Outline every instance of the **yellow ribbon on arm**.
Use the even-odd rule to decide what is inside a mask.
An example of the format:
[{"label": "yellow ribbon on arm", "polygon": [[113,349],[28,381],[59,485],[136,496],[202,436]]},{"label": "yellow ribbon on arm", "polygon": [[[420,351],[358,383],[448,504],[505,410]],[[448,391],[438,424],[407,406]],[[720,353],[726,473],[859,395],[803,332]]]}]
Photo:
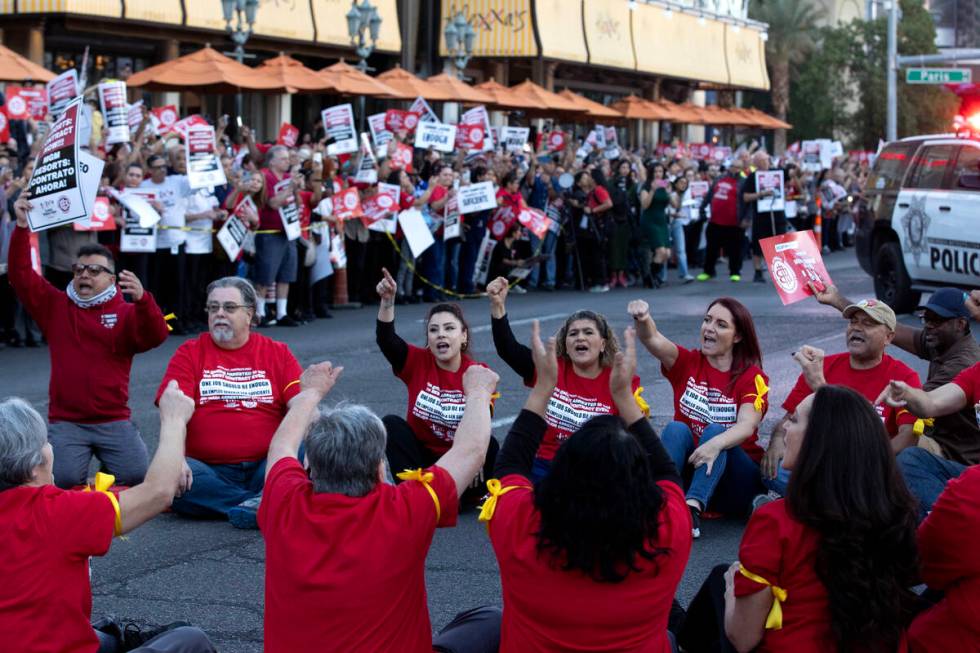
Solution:
[{"label": "yellow ribbon on arm", "polygon": [[924,435],[925,429],[934,425],[934,418],[919,418],[914,422],[913,427],[913,432],[916,437],[920,437]]},{"label": "yellow ribbon on arm", "polygon": [[441,507],[439,499],[435,491],[430,484],[434,478],[433,472],[425,472],[420,468],[413,470],[406,470],[396,475],[398,479],[405,481],[413,480],[418,481],[424,486],[430,495],[434,503],[436,512],[436,519],[437,524],[441,518]]},{"label": "yellow ribbon on arm", "polygon": [[122,534],[122,528],[121,513],[118,501],[115,495],[109,490],[113,485],[116,479],[113,475],[97,472],[94,479],[94,488],[87,485],[83,492],[95,492],[104,494],[108,497],[113,507],[115,513],[114,528],[114,535],[117,537]]},{"label": "yellow ribbon on arm", "polygon": [[490,479],[486,482],[490,497],[482,504],[478,520],[482,522],[489,522],[494,515],[497,503],[499,497],[515,489],[521,488],[530,489],[530,486],[522,486],[516,485],[503,487],[499,479]]},{"label": "yellow ribbon on arm", "polygon": [[650,406],[642,395],[645,387],[640,386],[634,391],[633,396],[637,405],[643,413],[645,417],[649,417],[650,413]]},{"label": "yellow ribbon on arm", "polygon": [[769,388],[766,384],[764,377],[760,374],[756,374],[754,381],[756,391],[754,395],[748,395],[751,396],[756,396],[753,405],[756,411],[762,413],[764,405],[765,397],[769,392]]},{"label": "yellow ribbon on arm", "polygon": [[777,630],[782,629],[782,602],[786,601],[788,597],[788,592],[784,589],[772,584],[767,580],[747,570],[741,563],[739,566],[739,572],[748,579],[763,585],[769,586],[773,596],[773,604],[768,615],[765,626],[766,629],[773,629]]},{"label": "yellow ribbon on arm", "polygon": [[176,320],[176,316],[174,313],[170,313],[166,315],[165,314],[164,319],[167,324],[168,332],[173,331],[173,327],[168,323],[171,321]]}]

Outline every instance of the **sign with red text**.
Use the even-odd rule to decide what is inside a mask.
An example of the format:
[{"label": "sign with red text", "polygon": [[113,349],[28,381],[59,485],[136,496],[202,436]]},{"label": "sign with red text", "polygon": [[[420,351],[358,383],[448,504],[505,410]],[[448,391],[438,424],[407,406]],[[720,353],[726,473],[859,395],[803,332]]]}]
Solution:
[{"label": "sign with red text", "polygon": [[518,221],[539,239],[544,239],[551,225],[551,219],[542,211],[528,207],[521,210],[518,216]]},{"label": "sign with red text", "polygon": [[178,121],[179,115],[178,111],[175,105],[168,105],[161,107],[157,107],[150,110],[154,121],[154,126],[158,134],[163,135],[168,133],[173,130]]},{"label": "sign with red text", "polygon": [[[381,212],[379,216],[374,218],[368,226],[371,231],[385,232],[394,234],[397,230],[397,214],[400,208],[401,188],[396,184],[388,184],[383,182],[378,184],[378,194],[372,197],[376,199],[377,209]],[[386,200],[382,200],[380,196],[387,196],[391,201],[391,209],[385,208]],[[366,200],[362,205],[366,217],[369,213]]]},{"label": "sign with red text", "polygon": [[702,200],[708,193],[710,186],[709,182],[705,181],[694,181],[690,183],[691,197],[697,200]]},{"label": "sign with red text", "polygon": [[216,238],[224,250],[228,257],[229,261],[237,261],[241,254],[241,252],[249,231],[246,225],[238,216],[233,214],[225,222],[216,234]]},{"label": "sign with red text", "polygon": [[110,208],[110,202],[108,197],[100,196],[95,198],[91,215],[86,219],[79,220],[73,223],[73,227],[75,231],[114,231],[116,228],[116,224]]},{"label": "sign with red text", "polygon": [[408,110],[418,116],[420,121],[433,122],[440,122],[437,116],[425,99],[421,97],[417,97]]},{"label": "sign with red text", "polygon": [[334,216],[341,220],[347,220],[361,217],[363,212],[360,200],[360,195],[359,190],[355,187],[350,187],[333,196],[333,204]]},{"label": "sign with red text", "polygon": [[799,301],[811,295],[806,283],[813,282],[818,289],[833,283],[822,259],[821,250],[812,231],[808,230],[788,233],[759,240],[772,281],[783,304],[788,305]]},{"label": "sign with red text", "polygon": [[501,240],[506,234],[517,218],[511,208],[506,206],[502,206],[497,209],[492,216],[488,225],[488,232],[497,240]]},{"label": "sign with red text", "polygon": [[[370,226],[375,221],[383,219],[392,215],[398,211],[398,197],[392,194],[389,189],[391,185],[385,184],[386,188],[383,192],[379,187],[379,191],[373,195],[364,199],[361,205],[362,213],[361,220],[366,226]],[[400,190],[396,185],[395,190]]]},{"label": "sign with red text", "polygon": [[[292,241],[298,239],[302,234],[300,208],[297,202],[295,192],[288,192],[286,199],[283,204],[279,206],[278,211],[283,227],[283,231],[288,240]],[[284,178],[274,185],[273,192],[276,197],[286,191],[291,191],[293,187],[293,180],[290,178]]]},{"label": "sign with red text", "polygon": [[387,150],[388,144],[394,136],[392,132],[386,129],[385,124],[386,113],[380,113],[369,116],[367,120],[373,145],[376,151],[378,156],[384,156]]},{"label": "sign with red text", "polygon": [[223,168],[217,154],[215,143],[215,129],[209,125],[195,125],[188,130],[185,142],[186,165],[188,182],[191,188],[196,189],[223,185],[227,182]]},{"label": "sign with red text", "polygon": [[37,121],[44,119],[47,114],[47,94],[45,88],[30,88],[8,85],[5,92],[7,115],[12,120],[22,120],[33,119]]},{"label": "sign with red text", "polygon": [[783,170],[759,170],[755,171],[756,179],[756,193],[766,192],[770,194],[760,197],[757,201],[757,210],[758,214],[785,210],[785,199],[784,176]]},{"label": "sign with red text", "polygon": [[483,148],[485,133],[483,125],[475,124],[461,124],[457,126],[456,141],[456,148],[468,152],[481,152]]},{"label": "sign with red text", "polygon": [[356,152],[358,148],[358,141],[353,114],[352,105],[348,103],[323,109],[321,115],[324,130],[328,138],[334,141],[328,145],[328,154],[335,155]]},{"label": "sign with red text", "polygon": [[390,109],[385,112],[384,124],[385,130],[395,133],[403,130],[409,133],[413,132],[419,124],[419,115],[413,112],[395,109]]},{"label": "sign with red text", "polygon": [[183,119],[179,120],[172,124],[172,131],[182,138],[186,140],[188,132],[191,128],[201,126],[209,126],[208,121],[198,114],[194,114]]},{"label": "sign with red text", "polygon": [[48,111],[52,118],[57,120],[70,103],[79,96],[78,85],[78,76],[77,71],[73,68],[62,73],[46,84],[46,89],[48,101]]},{"label": "sign with red text", "polygon": [[111,80],[98,84],[98,94],[101,110],[104,120],[104,126],[108,132],[106,138],[106,145],[129,142],[130,136],[128,113],[127,90],[125,82],[118,80]]},{"label": "sign with red text", "polygon": [[143,100],[140,100],[135,103],[127,105],[127,120],[131,135],[135,135],[138,130],[140,125],[142,122]]},{"label": "sign with red text", "polygon": [[355,181],[359,183],[371,185],[376,184],[378,180],[377,160],[372,150],[366,133],[361,133],[361,147],[357,170],[355,177]]},{"label": "sign with red text", "polygon": [[407,172],[413,172],[412,163],[414,154],[412,146],[407,145],[403,143],[398,143],[391,157],[390,165],[393,170],[403,169]]},{"label": "sign with red text", "polygon": [[283,122],[280,127],[276,143],[282,145],[292,148],[296,145],[300,134],[300,130],[291,124]]},{"label": "sign with red text", "polygon": [[489,151],[494,149],[494,140],[491,131],[489,116],[485,106],[480,105],[463,113],[460,120],[460,124],[471,125],[482,125],[484,138],[482,147],[478,151]]},{"label": "sign with red text", "polygon": [[5,106],[0,106],[0,145],[6,145],[10,139],[9,120]]}]

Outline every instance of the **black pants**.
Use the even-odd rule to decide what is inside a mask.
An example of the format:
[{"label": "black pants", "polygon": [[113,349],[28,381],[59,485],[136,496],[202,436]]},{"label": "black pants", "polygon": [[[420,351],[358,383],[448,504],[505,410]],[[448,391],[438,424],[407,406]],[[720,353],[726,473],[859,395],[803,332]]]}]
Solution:
[{"label": "black pants", "polygon": [[[186,626],[167,631],[150,640],[138,648],[132,649],[133,653],[216,653],[216,650],[205,633],[198,628]],[[100,643],[97,653],[115,653],[124,649],[118,637],[96,630]]]},{"label": "black pants", "polygon": [[677,638],[679,645],[688,653],[735,653],[735,649],[726,637],[724,624],[725,602],[725,582],[724,575],[729,565],[719,565],[714,567],[688,608],[686,618]]},{"label": "black pants", "polygon": [[205,290],[212,279],[211,272],[211,254],[186,254],[186,293],[185,303],[186,317],[185,324],[190,323],[205,324],[206,320],[205,306],[206,300]]},{"label": "black pants", "polygon": [[587,287],[606,284],[609,280],[606,257],[606,245],[601,233],[593,229],[580,230],[577,235],[578,252],[583,269],[584,280]]},{"label": "black pants", "polygon": [[[392,475],[411,469],[425,468],[434,464],[440,456],[427,448],[418,440],[407,421],[400,416],[388,415],[383,418],[387,433],[386,454]],[[491,436],[483,468],[484,479],[492,478],[493,470],[500,444]],[[468,499],[474,494],[477,498],[486,493],[484,484],[465,493]]]},{"label": "black pants", "polygon": [[157,249],[152,262],[150,287],[164,314],[174,313],[177,319],[174,327],[175,331],[182,330],[191,317],[188,312],[189,308],[189,300],[187,270],[187,256],[185,250],[185,245],[181,244],[174,255],[170,249]]},{"label": "black pants", "polygon": [[152,254],[145,252],[125,252],[120,254],[121,269],[125,269],[135,274],[142,284],[148,289],[155,293],[154,289],[150,288],[150,276],[151,260]]},{"label": "black pants", "polygon": [[502,612],[498,607],[484,606],[458,613],[450,623],[433,638],[433,650],[442,653],[497,653],[499,648]]},{"label": "black pants", "polygon": [[728,259],[729,275],[740,275],[743,258],[743,246],[744,232],[742,228],[736,225],[730,226],[725,226],[709,223],[706,232],[706,249],[704,267],[704,272],[710,276],[715,276],[715,267],[721,251],[723,248]]},{"label": "black pants", "polygon": [[350,302],[362,302],[362,292],[365,288],[364,279],[364,273],[366,261],[367,249],[367,243],[362,243],[355,239],[345,238],[345,249],[347,257],[347,282],[348,298]]}]

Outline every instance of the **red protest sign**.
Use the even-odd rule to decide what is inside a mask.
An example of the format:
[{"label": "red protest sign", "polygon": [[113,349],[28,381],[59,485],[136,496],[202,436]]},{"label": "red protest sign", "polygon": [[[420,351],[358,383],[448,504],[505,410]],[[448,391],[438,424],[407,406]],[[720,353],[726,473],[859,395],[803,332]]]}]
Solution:
[{"label": "red protest sign", "polygon": [[192,127],[199,126],[208,126],[209,124],[206,119],[198,114],[194,114],[172,124],[172,130],[182,138],[186,140],[188,132]]},{"label": "red protest sign", "polygon": [[361,220],[367,227],[373,223],[388,216],[393,212],[397,211],[397,199],[390,194],[385,192],[379,192],[367,198],[361,204],[362,213]]},{"label": "red protest sign", "polygon": [[386,130],[395,133],[404,130],[407,132],[413,132],[417,127],[419,120],[419,115],[411,111],[407,111],[394,109],[390,109],[385,112],[384,124]]},{"label": "red protest sign", "polygon": [[460,124],[457,126],[456,139],[456,148],[466,151],[480,151],[483,149],[485,136],[485,127],[481,124]]},{"label": "red protest sign", "polygon": [[560,131],[553,131],[548,135],[547,148],[551,151],[563,151],[566,145],[566,135]]},{"label": "red protest sign", "polygon": [[157,132],[162,135],[170,132],[178,121],[179,114],[175,105],[168,105],[166,106],[153,108],[151,112],[158,122]]},{"label": "red protest sign", "polygon": [[277,139],[277,144],[284,145],[288,147],[294,147],[297,143],[300,132],[298,128],[288,123],[284,122],[280,127]]},{"label": "red protest sign", "polygon": [[[46,91],[7,85],[5,93],[6,103],[5,107],[8,118],[12,120],[24,120],[35,117],[32,112],[40,111],[40,119],[46,114]],[[39,111],[35,105],[38,100],[44,103]]]},{"label": "red protest sign", "polygon": [[10,139],[9,122],[5,107],[0,106],[0,145],[5,145]]},{"label": "red protest sign", "polygon": [[819,290],[832,282],[822,259],[821,251],[812,231],[806,230],[761,239],[760,244],[774,285],[784,305],[795,303],[812,295],[806,283],[813,282]]},{"label": "red protest sign", "polygon": [[402,143],[398,143],[395,150],[391,156],[390,167],[394,170],[403,169],[407,172],[412,172],[413,147]]},{"label": "red protest sign", "polygon": [[116,223],[110,209],[110,201],[108,197],[101,196],[97,196],[94,202],[91,216],[87,219],[80,220],[73,223],[74,231],[112,231],[116,229]]},{"label": "red protest sign", "polygon": [[361,205],[359,192],[356,187],[350,187],[333,196],[333,200],[334,216],[339,219],[346,220],[360,217],[364,214]]},{"label": "red protest sign", "polygon": [[544,239],[548,231],[552,221],[547,217],[543,211],[531,208],[524,208],[518,216],[519,222],[539,239]]},{"label": "red protest sign", "polygon": [[488,225],[489,230],[492,236],[497,240],[501,240],[505,235],[517,218],[514,214],[510,207],[500,207],[495,212]]}]

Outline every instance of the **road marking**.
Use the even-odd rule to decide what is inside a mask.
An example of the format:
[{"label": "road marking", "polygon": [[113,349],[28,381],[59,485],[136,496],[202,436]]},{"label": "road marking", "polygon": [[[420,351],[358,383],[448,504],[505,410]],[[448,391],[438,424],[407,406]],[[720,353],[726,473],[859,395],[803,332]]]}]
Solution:
[{"label": "road marking", "polygon": [[[568,312],[561,313],[557,313],[536,317],[520,319],[508,322],[511,327],[530,324],[535,320],[542,322],[565,318],[571,314]],[[493,325],[488,324],[478,326],[471,329],[474,333],[490,331]]]},{"label": "road marking", "polygon": [[516,420],[517,416],[516,415],[508,417],[500,418],[492,421],[491,426],[493,428],[497,428],[501,427],[508,426]]}]

